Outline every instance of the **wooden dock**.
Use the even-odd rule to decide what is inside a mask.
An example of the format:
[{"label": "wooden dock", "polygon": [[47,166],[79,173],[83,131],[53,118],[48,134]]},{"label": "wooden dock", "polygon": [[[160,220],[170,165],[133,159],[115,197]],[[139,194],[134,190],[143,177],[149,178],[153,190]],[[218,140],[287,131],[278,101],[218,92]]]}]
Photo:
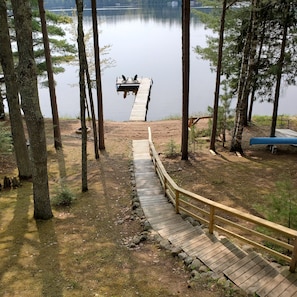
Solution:
[{"label": "wooden dock", "polygon": [[198,259],[215,272],[224,275],[236,285],[248,293],[254,294],[261,297],[282,297],[297,296],[297,273],[290,273],[288,269],[281,271],[272,265],[256,252],[246,253],[226,239],[219,240],[217,237],[208,235],[198,226],[194,226],[188,222],[182,219],[180,215],[175,213],[175,209],[168,201],[164,194],[159,180],[155,172],[154,167],[149,152],[149,145],[148,140],[133,140],[133,154],[135,175],[137,192],[142,208],[147,219],[150,223],[153,229],[157,231],[160,235],[174,245],[179,247],[190,256]]},{"label": "wooden dock", "polygon": [[140,83],[135,99],[130,116],[130,121],[146,121],[146,120],[148,105],[150,98],[150,92],[152,84],[152,79],[148,78],[142,78],[138,80],[141,82]]}]

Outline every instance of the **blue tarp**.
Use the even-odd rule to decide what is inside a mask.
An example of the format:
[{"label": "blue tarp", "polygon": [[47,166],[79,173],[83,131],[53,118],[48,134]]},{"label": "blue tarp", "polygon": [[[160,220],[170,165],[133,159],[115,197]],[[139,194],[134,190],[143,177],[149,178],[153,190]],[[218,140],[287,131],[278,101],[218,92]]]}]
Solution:
[{"label": "blue tarp", "polygon": [[297,138],[285,137],[255,137],[250,139],[250,145],[260,144],[269,145],[285,144],[292,145],[296,145],[297,143]]}]

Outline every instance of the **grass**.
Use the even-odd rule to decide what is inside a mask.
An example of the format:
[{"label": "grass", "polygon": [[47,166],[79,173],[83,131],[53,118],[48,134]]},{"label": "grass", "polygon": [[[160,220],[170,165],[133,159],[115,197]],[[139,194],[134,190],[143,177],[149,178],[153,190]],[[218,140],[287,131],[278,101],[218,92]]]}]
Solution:
[{"label": "grass", "polygon": [[[283,114],[285,115],[278,115],[277,124],[277,128],[283,128],[296,129],[297,125],[297,119],[295,116],[291,116],[287,115]],[[252,117],[252,122],[258,126],[271,126],[272,118],[271,116],[256,115]]]},{"label": "grass", "polygon": [[0,151],[2,154],[11,153],[12,147],[12,141],[11,137],[10,130],[1,123],[0,124]]}]

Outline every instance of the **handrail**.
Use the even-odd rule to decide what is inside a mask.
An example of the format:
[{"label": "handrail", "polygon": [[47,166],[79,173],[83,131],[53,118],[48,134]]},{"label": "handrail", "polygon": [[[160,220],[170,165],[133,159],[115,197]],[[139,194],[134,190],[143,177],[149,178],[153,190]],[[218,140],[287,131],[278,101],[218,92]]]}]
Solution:
[{"label": "handrail", "polygon": [[[160,180],[164,190],[164,194],[171,200],[175,207],[176,213],[182,212],[201,222],[208,225],[208,230],[211,235],[216,230],[249,244],[281,259],[289,263],[291,272],[295,272],[297,263],[297,231],[258,217],[221,204],[179,187],[170,176],[163,165],[155,148],[152,139],[152,135],[150,127],[148,128],[149,140],[149,148],[151,157],[157,174]],[[262,229],[258,228],[263,228],[275,234],[274,236],[265,234]],[[289,252],[289,255],[279,251],[275,246],[284,249]],[[269,246],[265,245],[265,241],[269,243]]]}]

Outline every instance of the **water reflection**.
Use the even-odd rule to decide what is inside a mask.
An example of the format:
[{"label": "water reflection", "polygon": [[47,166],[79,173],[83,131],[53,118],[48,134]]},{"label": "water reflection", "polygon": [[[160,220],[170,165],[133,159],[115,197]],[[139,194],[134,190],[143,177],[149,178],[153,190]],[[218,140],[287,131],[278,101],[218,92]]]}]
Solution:
[{"label": "water reflection", "polygon": [[[121,95],[116,92],[115,84],[117,79],[122,73],[133,74],[137,73],[141,77],[150,77],[155,81],[151,91],[151,99],[147,117],[148,120],[157,120],[176,115],[181,115],[182,87],[181,28],[181,12],[179,7],[157,6],[152,5],[145,9],[140,7],[125,9],[102,9],[98,10],[101,34],[100,35],[100,45],[111,45],[110,57],[116,61],[116,66],[105,70],[102,76],[104,118],[109,120],[124,121],[128,120],[135,96],[130,94],[123,100]],[[209,62],[199,59],[192,49],[190,60],[190,85],[189,104],[190,114],[200,114],[207,113],[207,107],[212,106],[215,83],[215,74],[211,72]],[[56,76],[57,84],[57,94],[60,117],[78,117],[79,110],[78,66],[67,65],[65,73]],[[206,35],[213,33],[205,29],[196,16],[192,16],[190,29],[191,35],[190,43],[192,48],[197,45],[204,46]],[[291,87],[281,94],[279,113],[295,114],[293,97],[297,87]],[[40,94],[42,112],[47,117],[51,116],[48,90],[41,89]],[[271,114],[272,104],[262,104],[256,103],[254,109],[257,114]],[[90,10],[86,10],[84,21],[85,32],[91,28],[91,21]]]}]

